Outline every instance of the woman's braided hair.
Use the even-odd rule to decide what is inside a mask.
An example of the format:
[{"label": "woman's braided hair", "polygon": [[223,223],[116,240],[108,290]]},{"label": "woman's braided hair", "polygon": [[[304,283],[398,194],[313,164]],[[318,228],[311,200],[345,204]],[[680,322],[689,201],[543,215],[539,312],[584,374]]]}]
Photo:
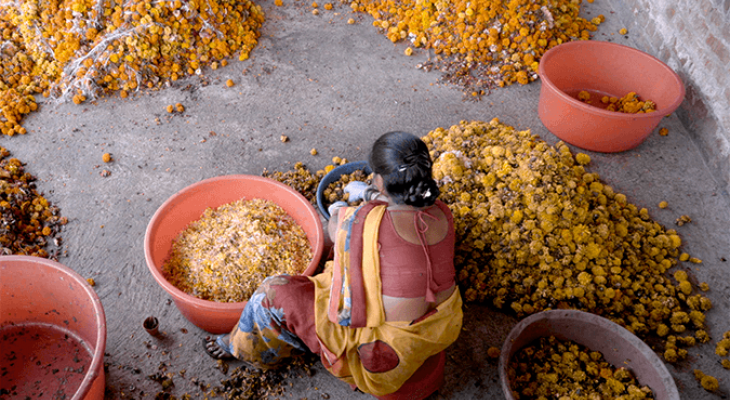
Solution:
[{"label": "woman's braided hair", "polygon": [[383,135],[374,143],[369,156],[369,165],[374,173],[382,176],[386,192],[397,204],[404,204],[415,207],[423,207],[433,205],[438,197],[440,192],[436,183],[432,176],[432,163],[428,148],[422,140],[413,134],[394,130]]}]

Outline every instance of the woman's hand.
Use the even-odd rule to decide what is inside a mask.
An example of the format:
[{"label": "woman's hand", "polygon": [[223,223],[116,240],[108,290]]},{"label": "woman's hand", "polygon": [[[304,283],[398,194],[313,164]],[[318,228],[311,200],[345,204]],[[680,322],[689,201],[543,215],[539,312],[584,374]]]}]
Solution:
[{"label": "woman's hand", "polygon": [[329,206],[328,210],[330,217],[327,223],[327,233],[329,237],[333,245],[336,239],[339,222],[339,211],[342,207],[346,207],[348,205],[343,201],[337,201]]},{"label": "woman's hand", "polygon": [[337,201],[328,206],[328,212],[330,216],[330,218],[336,214],[338,213],[339,208],[345,207],[349,204],[343,201]]},{"label": "woman's hand", "polygon": [[345,185],[344,192],[349,194],[348,200],[352,202],[358,201],[363,199],[366,191],[369,187],[365,182],[359,181],[353,181]]}]

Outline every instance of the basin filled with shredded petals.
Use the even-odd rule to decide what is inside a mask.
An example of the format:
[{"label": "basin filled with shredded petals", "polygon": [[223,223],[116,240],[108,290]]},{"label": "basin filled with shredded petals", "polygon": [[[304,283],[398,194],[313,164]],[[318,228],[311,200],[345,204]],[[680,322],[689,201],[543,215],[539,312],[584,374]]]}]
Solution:
[{"label": "basin filled with shredded petals", "polygon": [[266,277],[278,274],[298,274],[304,271],[312,256],[312,251],[304,231],[283,209],[271,201],[260,199],[234,201],[216,208],[208,208],[199,220],[193,221],[178,237],[173,245],[171,256],[164,265],[163,272],[170,282],[180,289],[201,299],[226,302],[238,302],[247,300]]},{"label": "basin filled with shredded petals", "polygon": [[[268,178],[248,175],[229,175],[210,178],[193,184],[179,191],[162,204],[149,222],[145,236],[145,256],[148,267],[156,282],[171,296],[180,312],[193,324],[211,333],[226,333],[236,324],[252,288],[257,286],[256,279],[284,272],[297,274],[312,275],[318,267],[324,246],[324,232],[319,216],[310,201],[287,185]],[[173,268],[169,260],[185,260],[184,254],[192,254],[192,258]],[[280,269],[289,260],[296,260],[296,267]],[[301,249],[295,251],[292,241],[304,244]]]}]

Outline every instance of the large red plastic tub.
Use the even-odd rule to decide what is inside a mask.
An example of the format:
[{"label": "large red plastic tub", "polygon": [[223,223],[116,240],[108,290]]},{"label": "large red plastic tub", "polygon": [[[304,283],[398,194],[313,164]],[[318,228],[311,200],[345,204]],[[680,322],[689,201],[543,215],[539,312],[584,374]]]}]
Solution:
[{"label": "large red plastic tub", "polygon": [[[548,50],[542,57],[539,64],[541,87],[538,109],[539,118],[548,130],[564,141],[586,150],[609,153],[630,150],[641,144],[657,126],[663,117],[675,111],[683,100],[685,93],[684,85],[678,75],[664,63],[650,55],[630,47],[613,43],[589,40],[567,42]],[[642,100],[653,100],[656,104],[656,112],[641,114],[631,114],[609,111],[598,106],[602,96],[621,98],[630,92],[636,92]],[[576,98],[580,91],[588,91],[593,99],[592,105],[580,101]]]},{"label": "large red plastic tub", "polygon": [[191,185],[176,193],[160,206],[148,224],[144,242],[145,256],[148,267],[157,283],[170,295],[182,315],[199,328],[214,334],[227,333],[234,327],[238,320],[246,302],[225,303],[199,299],[180,290],[165,279],[162,273],[162,267],[170,252],[173,241],[191,222],[199,219],[207,208],[213,208],[242,199],[264,199],[274,202],[290,215],[304,230],[311,245],[313,257],[302,275],[311,275],[317,270],[324,246],[324,235],[322,223],[317,212],[309,201],[302,195],[289,186],[271,179],[253,175],[230,175],[206,179]]},{"label": "large red plastic tub", "polygon": [[104,398],[105,383],[104,356],[106,341],[106,323],[104,310],[98,297],[87,281],[69,268],[55,261],[31,256],[0,256],[0,367],[3,373],[0,383],[0,388],[12,398],[56,398],[96,400]]}]

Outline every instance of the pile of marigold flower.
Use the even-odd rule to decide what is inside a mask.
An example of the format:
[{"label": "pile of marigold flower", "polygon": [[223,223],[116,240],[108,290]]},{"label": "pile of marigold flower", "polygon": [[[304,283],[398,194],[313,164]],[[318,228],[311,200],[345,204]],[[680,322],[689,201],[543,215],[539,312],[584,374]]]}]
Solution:
[{"label": "pile of marigold flower", "polygon": [[25,133],[20,124],[24,115],[38,108],[33,95],[38,93],[78,103],[111,91],[120,91],[122,98],[142,87],[157,88],[168,82],[195,73],[206,65],[214,69],[225,64],[227,59],[237,54],[244,61],[256,45],[264,18],[261,8],[248,0],[127,0],[0,0],[0,62],[0,99],[2,134]]},{"label": "pile of marigold flower", "polygon": [[[436,57],[435,64],[443,72],[447,81],[462,86],[470,91],[473,96],[479,96],[495,86],[506,86],[514,83],[527,84],[537,78],[539,60],[547,50],[564,42],[575,40],[587,40],[605,18],[602,14],[588,21],[579,15],[582,0],[463,0],[455,1],[433,0],[354,0],[349,4],[353,10],[370,14],[374,18],[373,25],[379,29],[393,42],[407,40],[416,48],[431,49]],[[410,46],[406,54],[413,53]]]},{"label": "pile of marigold flower", "polygon": [[459,283],[466,301],[487,301],[501,309],[511,310],[519,317],[548,309],[563,308],[579,309],[603,316],[623,326],[643,338],[653,335],[662,339],[665,360],[672,362],[686,358],[688,347],[710,339],[705,329],[705,314],[712,306],[712,302],[698,291],[709,289],[705,282],[697,287],[691,283],[687,272],[679,266],[681,239],[675,230],[666,228],[651,219],[647,209],[637,207],[584,167],[591,159],[584,153],[574,155],[562,141],[552,147],[527,130],[519,131],[494,119],[490,122],[464,121],[448,129],[438,128],[428,133],[424,140],[432,151],[434,177],[441,183],[441,199],[449,205],[454,215],[457,235],[456,263]]},{"label": "pile of marigold flower", "polygon": [[49,254],[47,247],[60,245],[60,228],[67,223],[66,217],[59,216],[59,208],[53,205],[37,191],[34,182],[36,178],[24,170],[24,164],[16,158],[10,157],[10,151],[0,146],[0,255],[27,255],[57,259],[56,254]]},{"label": "pile of marigold flower", "polygon": [[[519,131],[494,119],[490,122],[464,121],[447,129],[437,128],[422,137],[432,152],[434,178],[439,182],[442,201],[448,204],[454,216],[456,235],[455,261],[457,280],[467,302],[488,302],[521,318],[543,310],[566,308],[583,310],[605,317],[623,326],[643,339],[654,337],[666,362],[676,362],[687,358],[688,347],[711,341],[704,324],[706,312],[712,308],[712,301],[701,293],[710,289],[707,283],[694,284],[681,262],[700,264],[702,260],[680,251],[682,241],[676,229],[668,229],[650,218],[648,210],[629,203],[627,197],[600,180],[599,174],[586,171],[591,158],[582,152],[574,155],[566,144],[549,145],[528,130]],[[266,174],[297,189],[303,182],[308,190],[302,193],[314,204],[317,183],[337,165],[328,165],[322,170],[312,172],[298,162],[292,172]]]}]

